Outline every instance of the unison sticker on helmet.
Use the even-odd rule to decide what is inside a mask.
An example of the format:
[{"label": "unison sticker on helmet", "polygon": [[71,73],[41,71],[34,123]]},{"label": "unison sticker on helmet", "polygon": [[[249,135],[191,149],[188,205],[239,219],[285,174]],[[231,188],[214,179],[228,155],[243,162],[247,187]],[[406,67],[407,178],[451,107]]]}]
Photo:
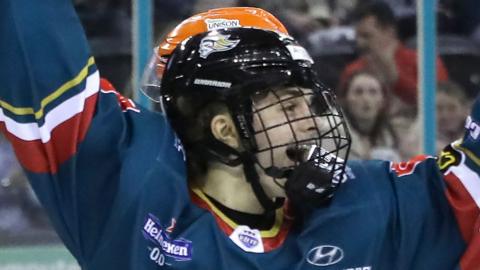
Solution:
[{"label": "unison sticker on helmet", "polygon": [[297,45],[288,45],[286,46],[289,51],[291,55],[293,60],[302,60],[310,62],[312,65],[314,62],[313,60],[307,51],[301,46]]},{"label": "unison sticker on helmet", "polygon": [[200,45],[199,52],[201,57],[206,59],[211,53],[231,50],[237,46],[240,40],[229,40],[230,35],[224,35],[214,32],[208,35],[201,40]]},{"label": "unison sticker on helmet", "polygon": [[205,19],[205,22],[209,31],[219,29],[228,28],[241,27],[240,22],[239,20],[233,20],[225,19],[219,18],[221,19]]}]

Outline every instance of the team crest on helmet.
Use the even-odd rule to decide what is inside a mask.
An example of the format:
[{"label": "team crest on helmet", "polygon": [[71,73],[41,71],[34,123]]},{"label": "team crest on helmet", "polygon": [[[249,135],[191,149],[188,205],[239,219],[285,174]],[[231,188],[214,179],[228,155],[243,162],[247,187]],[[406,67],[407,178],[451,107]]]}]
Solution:
[{"label": "team crest on helmet", "polygon": [[200,45],[199,52],[201,57],[205,59],[212,53],[217,52],[227,51],[232,49],[236,47],[241,40],[233,40],[229,39],[230,35],[224,35],[217,33],[212,34],[208,35],[201,40]]}]

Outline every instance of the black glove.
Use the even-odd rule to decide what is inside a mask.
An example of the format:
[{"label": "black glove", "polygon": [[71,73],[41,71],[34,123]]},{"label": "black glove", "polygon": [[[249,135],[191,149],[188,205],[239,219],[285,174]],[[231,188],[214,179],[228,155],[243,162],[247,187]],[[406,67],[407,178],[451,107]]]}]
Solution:
[{"label": "black glove", "polygon": [[302,163],[291,172],[286,182],[285,187],[286,193],[288,198],[295,206],[300,207],[308,206],[316,208],[327,205],[332,198],[336,189],[344,176],[343,173],[343,162],[338,163],[339,161],[333,154],[322,155],[320,149],[318,148],[309,156],[307,161]]}]

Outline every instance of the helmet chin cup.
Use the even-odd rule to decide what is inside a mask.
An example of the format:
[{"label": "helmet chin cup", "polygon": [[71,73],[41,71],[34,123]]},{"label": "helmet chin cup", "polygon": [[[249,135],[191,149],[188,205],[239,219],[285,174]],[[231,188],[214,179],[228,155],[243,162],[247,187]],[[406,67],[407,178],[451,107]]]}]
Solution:
[{"label": "helmet chin cup", "polygon": [[287,180],[285,186],[286,193],[288,198],[293,205],[297,207],[308,207],[315,208],[325,206],[332,199],[335,189],[332,179],[332,172],[326,169],[316,166],[313,161],[300,164],[297,168],[293,170],[290,176]]}]

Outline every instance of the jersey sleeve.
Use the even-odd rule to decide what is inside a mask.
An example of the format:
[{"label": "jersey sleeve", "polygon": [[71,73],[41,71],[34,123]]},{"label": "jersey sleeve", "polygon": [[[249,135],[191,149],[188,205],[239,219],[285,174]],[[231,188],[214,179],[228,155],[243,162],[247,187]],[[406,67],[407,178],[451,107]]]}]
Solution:
[{"label": "jersey sleeve", "polygon": [[45,207],[57,232],[67,247],[82,265],[83,252],[80,237],[80,218],[77,204],[74,170],[60,174],[61,166],[77,152],[78,146],[84,139],[93,118],[100,88],[100,80],[94,59],[90,54],[84,34],[70,1],[53,0],[39,1],[17,0],[0,1],[1,14],[0,19],[0,60],[0,80],[3,84],[0,88],[0,129],[11,143],[19,161],[26,172],[39,199]]},{"label": "jersey sleeve", "polygon": [[[389,196],[393,195],[393,223],[397,229],[396,233],[401,235],[394,241],[406,245],[402,249],[404,253],[415,247],[415,253],[404,258],[422,258],[416,265],[424,263],[427,255],[437,257],[437,262],[449,258],[454,259],[460,269],[465,270],[477,269],[480,264],[480,205],[480,121],[480,104],[477,98],[472,110],[465,123],[465,134],[463,138],[446,147],[437,158],[425,156],[419,156],[407,162],[397,163],[392,163],[390,167],[391,174],[390,178],[393,192],[388,192]],[[448,256],[442,256],[446,251],[450,252]]]},{"label": "jersey sleeve", "polygon": [[454,212],[463,238],[468,246],[461,262],[462,269],[477,269],[480,264],[480,258],[478,255],[480,251],[480,179],[479,175],[480,171],[480,100],[477,98],[471,111],[465,122],[465,133],[463,139],[455,142],[445,148],[441,153],[438,160],[438,164],[443,175],[447,186],[446,196]]},{"label": "jersey sleeve", "polygon": [[2,41],[0,47],[1,66],[0,79],[2,83],[0,90],[0,127],[13,144],[19,161],[27,170],[37,173],[55,173],[58,169],[58,165],[70,157],[76,150],[76,146],[84,137],[92,118],[99,89],[99,75],[93,58],[90,54],[82,28],[69,1],[49,0],[39,3],[23,0],[7,0],[0,3],[2,12],[0,29]]},{"label": "jersey sleeve", "polygon": [[101,79],[79,21],[70,0],[48,0],[40,1],[18,0],[1,0],[0,5],[1,14],[0,19],[0,77],[0,131],[8,138],[36,193],[48,213],[57,232],[69,250],[83,267],[96,256],[96,251],[102,248],[102,243],[109,242],[105,238],[113,227],[126,220],[127,212],[135,213],[135,199],[144,185],[150,168],[162,166],[162,171],[170,170],[169,164],[176,164],[181,169],[183,165],[181,146],[161,115],[140,109],[130,100],[121,96],[107,81]]}]

